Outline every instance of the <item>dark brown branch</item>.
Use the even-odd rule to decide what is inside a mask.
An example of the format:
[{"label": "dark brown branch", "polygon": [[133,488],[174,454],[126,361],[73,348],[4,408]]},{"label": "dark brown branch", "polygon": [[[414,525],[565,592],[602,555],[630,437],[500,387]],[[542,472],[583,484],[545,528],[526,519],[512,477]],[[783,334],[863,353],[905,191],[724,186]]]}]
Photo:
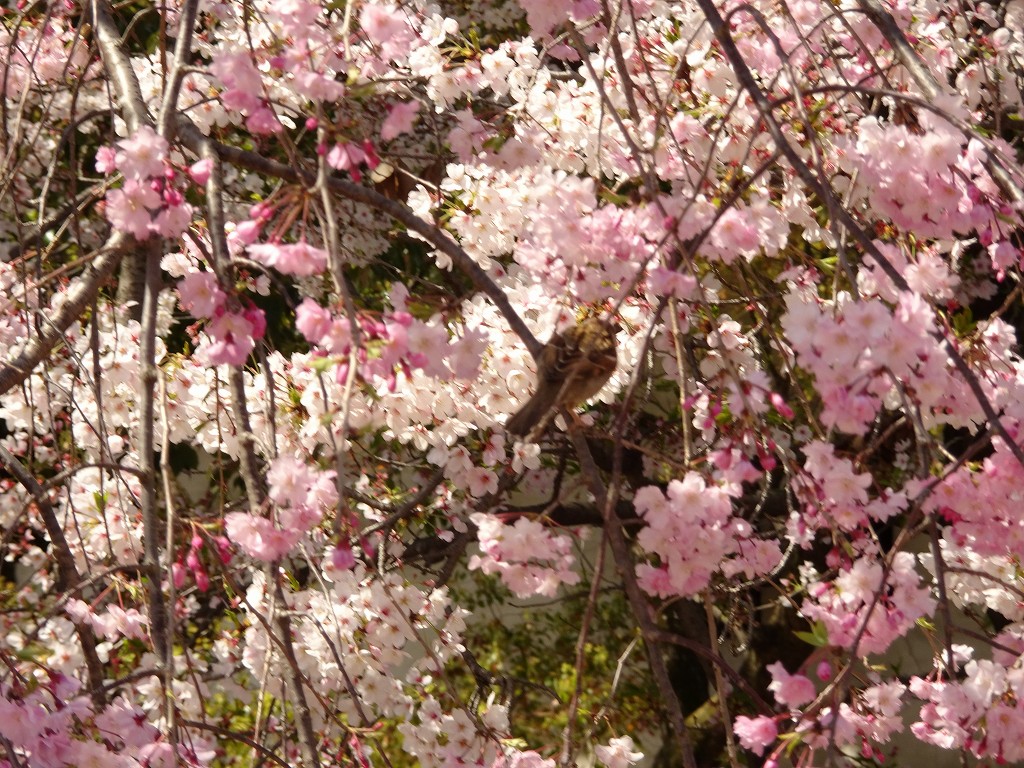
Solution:
[{"label": "dark brown branch", "polygon": [[276,754],[248,736],[240,732],[234,731],[214,725],[192,720],[182,720],[181,724],[186,727],[208,731],[222,738],[237,741],[248,746],[257,752],[265,759],[284,768],[292,768],[291,764],[280,758]]},{"label": "dark brown branch", "polygon": [[[58,571],[56,585],[60,591],[76,590],[82,580],[75,560],[54,509],[46,492],[36,479],[13,454],[0,443],[0,462],[31,495],[35,501],[53,548]],[[103,689],[103,666],[96,649],[96,639],[92,627],[87,624],[75,624],[81,644],[89,678],[90,694],[97,707],[105,705],[106,698]]]},{"label": "dark brown branch", "polygon": [[[156,358],[157,314],[160,289],[160,260],[162,253],[159,240],[154,238],[145,245],[138,257],[145,265],[145,280],[141,319],[140,358],[141,367],[139,436],[138,441],[139,467],[142,477],[142,492],[141,497],[145,566],[147,576],[151,635],[155,653],[166,671],[171,669],[173,644],[167,632],[168,622],[167,610],[162,589],[161,557],[159,523],[157,512],[157,476],[155,430],[155,393],[159,371]],[[172,680],[163,681],[169,686]]]},{"label": "dark brown branch", "polygon": [[[304,763],[314,768],[320,765],[317,740],[301,671],[298,664],[292,639],[291,623],[278,569],[274,568],[268,578],[273,584],[275,598],[279,604],[277,622],[280,633],[280,646],[289,670],[287,678],[294,700],[294,707]],[[241,451],[240,470],[245,484],[250,510],[254,515],[262,508],[267,496],[264,475],[260,472],[244,389],[244,378],[241,366],[232,366],[229,376],[231,399]],[[212,168],[206,187],[207,195],[207,219],[211,242],[213,268],[223,283],[229,256],[224,225],[222,162],[211,147],[212,143],[204,141],[198,146],[202,156],[211,160]]]},{"label": "dark brown branch", "polygon": [[592,494],[605,509],[605,533],[631,609],[640,629],[645,646],[651,671],[666,709],[671,734],[679,741],[684,768],[697,768],[692,743],[685,725],[685,718],[680,701],[672,685],[659,634],[660,630],[657,624],[649,600],[640,587],[635,575],[635,567],[621,521],[616,514],[613,497],[601,479],[586,441],[575,428],[571,434],[580,462],[583,476]]},{"label": "dark brown branch", "polygon": [[157,122],[159,133],[169,140],[176,125],[174,117],[181,88],[187,73],[191,51],[195,22],[198,10],[199,0],[186,0],[179,12],[179,23],[173,59],[172,70],[166,87]]}]

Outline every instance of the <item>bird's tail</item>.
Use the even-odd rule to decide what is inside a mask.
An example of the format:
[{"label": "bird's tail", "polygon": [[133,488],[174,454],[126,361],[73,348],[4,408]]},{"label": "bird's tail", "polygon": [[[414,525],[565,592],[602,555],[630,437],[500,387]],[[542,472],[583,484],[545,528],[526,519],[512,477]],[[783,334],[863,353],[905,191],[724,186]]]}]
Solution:
[{"label": "bird's tail", "polygon": [[505,428],[506,432],[515,436],[524,437],[535,429],[551,408],[551,398],[542,396],[543,392],[537,392],[507,421]]}]

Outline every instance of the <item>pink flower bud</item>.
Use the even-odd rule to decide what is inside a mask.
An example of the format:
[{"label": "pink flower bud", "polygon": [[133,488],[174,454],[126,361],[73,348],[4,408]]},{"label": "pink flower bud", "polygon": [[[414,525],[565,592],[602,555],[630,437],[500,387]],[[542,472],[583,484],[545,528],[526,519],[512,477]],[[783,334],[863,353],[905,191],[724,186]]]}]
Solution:
[{"label": "pink flower bud", "polygon": [[209,158],[204,158],[195,163],[190,167],[188,172],[190,177],[196,184],[205,185],[208,180],[212,170],[212,162]]},{"label": "pink flower bud", "polygon": [[260,221],[247,220],[237,224],[232,234],[241,244],[249,245],[255,242],[259,236],[262,226]]},{"label": "pink flower bud", "polygon": [[380,163],[380,159],[376,152],[372,143],[368,139],[363,142],[362,147],[366,156],[365,160],[366,164],[371,170],[376,168]]},{"label": "pink flower bud", "polygon": [[207,573],[201,567],[193,573],[197,588],[202,592],[208,591],[210,584],[210,580]]},{"label": "pink flower bud", "polygon": [[344,386],[347,381],[349,372],[349,367],[347,363],[336,365],[335,372],[335,380],[339,386]]},{"label": "pink flower bud", "polygon": [[186,569],[183,564],[179,562],[172,563],[172,580],[176,589],[181,589],[184,585],[186,581],[187,573]]},{"label": "pink flower bud", "polygon": [[260,309],[255,307],[251,307],[242,312],[243,316],[251,326],[253,339],[262,339],[266,330],[266,320],[264,312]]},{"label": "pink flower bud", "polygon": [[104,174],[111,174],[116,168],[116,152],[113,147],[107,146],[102,146],[97,151],[95,166],[97,171]]},{"label": "pink flower bud", "polygon": [[832,669],[829,662],[822,660],[816,667],[816,675],[820,681],[825,682],[832,678]]},{"label": "pink flower bud", "polygon": [[795,415],[793,411],[778,393],[773,392],[770,396],[770,401],[777,412],[786,419],[793,419]]},{"label": "pink flower bud", "polygon": [[351,570],[356,565],[356,560],[350,545],[346,542],[337,546],[332,550],[331,557],[332,565],[339,570]]},{"label": "pink flower bud", "polygon": [[231,562],[231,545],[228,539],[222,535],[215,538],[215,541],[219,557],[222,563],[226,565]]}]

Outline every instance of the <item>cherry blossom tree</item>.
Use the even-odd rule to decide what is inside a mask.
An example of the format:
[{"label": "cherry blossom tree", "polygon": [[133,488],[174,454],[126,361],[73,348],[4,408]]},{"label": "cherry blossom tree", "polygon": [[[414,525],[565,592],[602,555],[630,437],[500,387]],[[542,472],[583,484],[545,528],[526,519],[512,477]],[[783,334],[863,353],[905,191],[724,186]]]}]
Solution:
[{"label": "cherry blossom tree", "polygon": [[[424,0],[24,0],[0,12],[0,531],[4,554],[0,658],[0,766],[425,766],[834,765],[882,763],[909,749],[1024,762],[1024,364],[1022,357],[1024,3],[908,0],[516,0],[432,4]],[[534,390],[545,341],[595,314],[616,321],[618,368],[597,395],[518,439],[503,426]]]}]

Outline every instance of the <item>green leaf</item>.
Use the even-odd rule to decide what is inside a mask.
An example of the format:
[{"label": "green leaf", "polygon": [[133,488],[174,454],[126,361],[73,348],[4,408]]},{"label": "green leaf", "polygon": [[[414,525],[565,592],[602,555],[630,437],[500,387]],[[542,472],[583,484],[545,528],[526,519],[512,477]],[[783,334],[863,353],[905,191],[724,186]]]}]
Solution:
[{"label": "green leaf", "polygon": [[315,371],[322,374],[328,372],[336,362],[332,357],[321,357],[319,358],[314,358],[308,361],[308,365]]},{"label": "green leaf", "polygon": [[799,631],[794,633],[797,638],[815,647],[823,647],[828,645],[828,633],[825,625],[821,622],[816,622],[813,626],[810,632]]}]

